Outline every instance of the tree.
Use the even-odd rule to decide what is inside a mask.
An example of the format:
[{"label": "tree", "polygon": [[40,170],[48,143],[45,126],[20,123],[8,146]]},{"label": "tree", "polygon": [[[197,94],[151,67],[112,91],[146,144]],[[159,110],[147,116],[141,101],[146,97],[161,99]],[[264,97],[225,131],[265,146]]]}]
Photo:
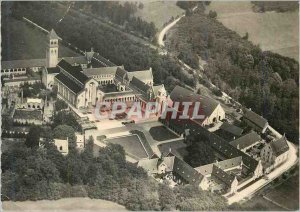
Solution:
[{"label": "tree", "polygon": [[64,101],[60,99],[58,99],[55,103],[55,110],[58,111],[65,109],[67,109],[68,108],[68,104]]},{"label": "tree", "polygon": [[211,18],[216,19],[217,17],[217,12],[215,11],[210,10],[208,16]]},{"label": "tree", "polygon": [[167,185],[163,183],[164,184],[159,184],[158,192],[159,196],[160,206],[161,208],[159,209],[163,210],[170,211],[175,209],[176,199],[176,197],[174,193],[171,188]]},{"label": "tree", "polygon": [[53,133],[53,137],[59,139],[67,139],[69,140],[69,144],[74,145],[75,145],[76,138],[75,137],[75,133],[74,129],[70,126],[66,125],[58,125],[58,126],[54,128]]},{"label": "tree", "polygon": [[26,137],[25,144],[26,146],[31,148],[36,147],[40,146],[39,145],[41,131],[41,127],[37,126],[31,126],[29,132]]}]

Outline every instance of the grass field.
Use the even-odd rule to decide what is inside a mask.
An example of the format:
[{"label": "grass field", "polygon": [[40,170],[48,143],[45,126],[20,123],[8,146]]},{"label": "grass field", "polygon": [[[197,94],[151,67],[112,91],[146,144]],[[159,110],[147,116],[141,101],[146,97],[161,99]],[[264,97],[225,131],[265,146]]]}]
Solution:
[{"label": "grass field", "polygon": [[9,212],[16,211],[70,211],[74,212],[78,211],[86,211],[84,212],[93,211],[120,211],[118,210],[126,211],[125,207],[115,203],[108,201],[99,199],[81,198],[63,198],[65,199],[53,200],[28,201],[18,202],[6,201],[2,202],[2,206],[4,211],[11,211]]},{"label": "grass field", "polygon": [[[2,45],[1,43],[2,51],[1,55],[3,60],[10,60],[33,59],[38,59],[46,57],[46,52],[47,38],[46,34],[24,22],[19,20],[17,20],[11,17],[7,17],[2,20],[2,25],[1,29],[2,39]],[[74,56],[78,55],[67,47],[60,45],[59,48],[59,57],[63,57]]]},{"label": "grass field", "polygon": [[124,149],[127,154],[132,155],[141,159],[143,158],[147,158],[148,156],[142,144],[137,135],[130,135],[128,136],[118,137],[104,140],[110,143],[117,144],[121,145]]},{"label": "grass field", "polygon": [[255,13],[252,9],[252,4],[249,2],[219,2],[214,1],[207,7],[207,11],[212,10],[216,11],[218,15],[217,18],[221,22],[228,28],[237,32],[243,37],[247,31],[249,34],[249,39],[255,44],[259,44],[263,50],[269,50],[281,54],[281,55],[293,58],[297,60],[299,59],[299,42],[298,38],[299,34],[299,17],[298,10],[290,12],[279,13],[275,12]]},{"label": "grass field", "polygon": [[173,15],[174,19],[176,16],[181,14],[185,11],[177,6],[176,5],[176,1],[156,1],[150,0],[152,1],[143,1],[144,8],[142,9],[138,9],[136,16],[140,17],[144,20],[148,22],[153,22],[159,31],[162,29],[164,24],[170,20]]},{"label": "grass field", "polygon": [[178,138],[178,136],[169,130],[164,126],[155,126],[157,127],[152,127],[149,131],[154,140],[161,141],[162,141]]}]

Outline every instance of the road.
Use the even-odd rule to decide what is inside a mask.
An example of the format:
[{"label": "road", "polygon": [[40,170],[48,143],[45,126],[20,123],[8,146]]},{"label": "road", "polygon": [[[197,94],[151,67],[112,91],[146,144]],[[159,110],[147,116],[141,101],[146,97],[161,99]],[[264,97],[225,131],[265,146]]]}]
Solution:
[{"label": "road", "polygon": [[268,174],[266,175],[268,179],[261,179],[242,190],[236,193],[232,196],[228,198],[228,204],[231,204],[246,199],[250,197],[263,187],[270,183],[271,182],[276,178],[280,176],[285,172],[295,165],[298,161],[297,152],[298,150],[296,146],[290,142],[288,142],[289,148],[290,148],[289,153],[289,157],[287,161],[283,164]]}]

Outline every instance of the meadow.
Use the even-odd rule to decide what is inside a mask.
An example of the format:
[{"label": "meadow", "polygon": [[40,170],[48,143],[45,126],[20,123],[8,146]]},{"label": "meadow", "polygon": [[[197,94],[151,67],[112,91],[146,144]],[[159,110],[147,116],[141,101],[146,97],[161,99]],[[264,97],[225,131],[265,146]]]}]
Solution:
[{"label": "meadow", "polygon": [[293,58],[297,60],[299,59],[299,44],[298,40],[299,34],[299,10],[280,13],[274,11],[262,13],[258,13],[253,11],[251,2],[218,2],[214,1],[206,8],[207,12],[213,10],[217,12],[217,19],[225,26],[230,29],[235,31],[243,37],[248,32],[249,36],[249,40],[255,44],[259,44],[262,50],[269,50],[273,52],[281,54],[281,55]]},{"label": "meadow", "polygon": [[139,17],[148,22],[153,22],[158,30],[162,29],[165,23],[169,22],[173,15],[174,19],[175,17],[184,13],[184,10],[180,8],[176,5],[176,1],[155,1],[151,0],[153,1],[144,1],[142,2],[144,6],[143,9],[138,9],[138,10],[135,15]]}]

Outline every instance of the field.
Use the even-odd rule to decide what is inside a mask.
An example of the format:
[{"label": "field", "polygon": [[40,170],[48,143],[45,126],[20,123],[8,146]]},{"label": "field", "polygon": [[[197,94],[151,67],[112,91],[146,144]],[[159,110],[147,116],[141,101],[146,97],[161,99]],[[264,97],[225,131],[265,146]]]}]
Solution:
[{"label": "field", "polygon": [[83,211],[87,212],[90,211],[120,211],[118,210],[126,211],[125,207],[109,201],[99,199],[81,198],[64,198],[66,199],[52,200],[30,201],[18,202],[6,201],[2,202],[2,206],[5,211],[47,211],[72,211],[76,212]]},{"label": "field", "polygon": [[177,15],[184,13],[184,10],[176,6],[176,1],[142,1],[143,5],[144,5],[143,9],[138,9],[137,13],[136,11],[136,16],[140,17],[144,20],[148,22],[153,22],[159,31],[162,29],[164,24],[168,22],[171,18],[173,15],[174,19]]},{"label": "field", "polygon": [[149,131],[154,140],[161,141],[162,141],[178,138],[178,136],[166,128],[167,127],[161,126],[155,126],[157,127],[152,127]]},{"label": "field", "polygon": [[148,156],[138,136],[136,135],[130,135],[128,136],[118,137],[104,140],[110,143],[117,144],[121,145],[124,148],[125,152],[129,154],[129,156],[133,156],[132,155],[141,159],[142,158],[147,158]]},{"label": "field", "polygon": [[248,31],[249,35],[249,39],[255,44],[259,44],[262,49],[271,51],[298,60],[299,50],[299,43],[298,39],[299,33],[299,17],[298,10],[290,12],[279,13],[275,12],[255,13],[252,9],[252,4],[249,2],[219,2],[214,1],[207,7],[207,11],[212,10],[217,11],[217,19],[221,22],[228,28],[235,31],[243,37]]},{"label": "field", "polygon": [[[11,17],[7,17],[4,19],[2,19],[2,25],[1,29],[2,39],[2,45],[1,43],[2,51],[1,55],[3,61],[10,60],[35,59],[46,58],[46,52],[47,38],[46,34],[26,23],[20,20],[17,20]],[[59,57],[65,57],[78,55],[67,47],[60,45],[59,50]]]}]

